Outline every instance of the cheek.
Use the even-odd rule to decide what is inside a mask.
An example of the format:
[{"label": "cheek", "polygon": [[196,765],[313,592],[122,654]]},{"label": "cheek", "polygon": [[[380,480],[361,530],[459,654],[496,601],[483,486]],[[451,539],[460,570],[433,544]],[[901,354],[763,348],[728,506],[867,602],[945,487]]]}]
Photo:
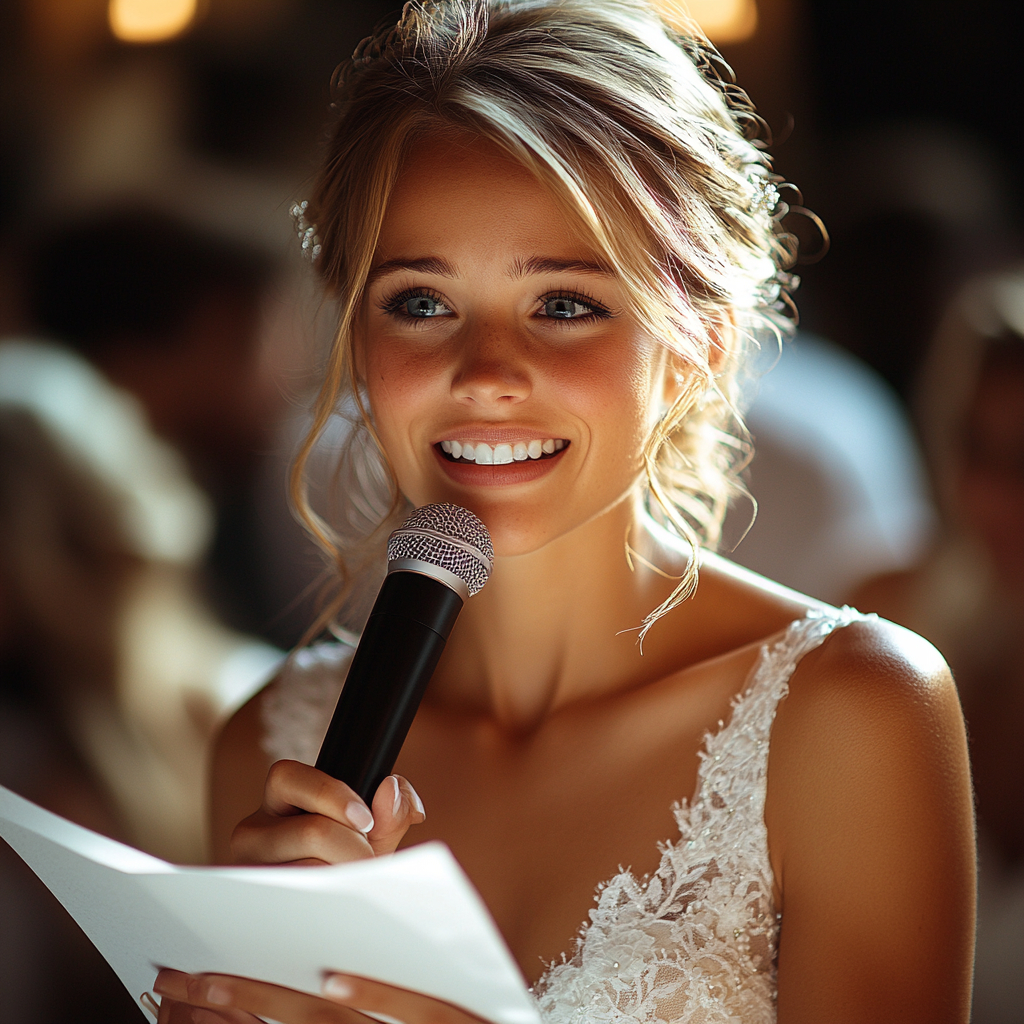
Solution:
[{"label": "cheek", "polygon": [[396,447],[395,451],[388,450],[388,455],[394,460],[401,461],[402,440],[409,438],[411,429],[420,416],[436,406],[439,394],[444,391],[442,376],[431,364],[431,360],[399,348],[382,345],[371,347],[367,353],[365,364],[365,383],[372,413],[379,434],[386,448]]},{"label": "cheek", "polygon": [[657,354],[641,344],[619,345],[587,354],[563,369],[556,379],[562,404],[594,428],[592,440],[604,449],[613,449],[620,458],[626,457],[630,470],[658,413],[654,383],[657,373]]}]

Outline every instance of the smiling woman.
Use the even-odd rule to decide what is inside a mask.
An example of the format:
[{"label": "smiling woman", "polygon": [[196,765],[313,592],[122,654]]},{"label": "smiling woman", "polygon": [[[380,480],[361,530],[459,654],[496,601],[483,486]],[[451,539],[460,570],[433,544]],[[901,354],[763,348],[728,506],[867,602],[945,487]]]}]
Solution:
[{"label": "smiling woman", "polygon": [[[973,934],[973,822],[963,723],[947,667],[924,641],[888,623],[826,606],[752,575],[711,554],[747,448],[737,408],[746,347],[779,331],[791,246],[779,225],[778,190],[763,148],[746,135],[757,122],[741,93],[712,73],[712,53],[697,35],[674,36],[640,0],[445,0],[407,6],[398,27],[366,41],[340,74],[337,120],[301,233],[342,313],[310,435],[295,471],[295,502],[343,577],[359,553],[314,515],[305,497],[306,456],[337,409],[356,409],[345,500],[359,512],[371,550],[409,505],[455,501],[487,523],[497,555],[488,587],[466,603],[391,776],[366,807],[348,787],[311,768],[350,660],[340,644],[299,651],[276,681],[235,716],[220,738],[214,764],[214,832],[222,861],[269,864],[339,862],[389,854],[402,844],[434,838],[448,843],[476,885],[530,982],[545,1020],[787,1024],[967,1021]],[[415,1024],[467,1024],[465,1011],[366,979],[330,975],[321,1000],[250,980],[163,973],[161,1020],[368,1022],[373,1013]]]}]

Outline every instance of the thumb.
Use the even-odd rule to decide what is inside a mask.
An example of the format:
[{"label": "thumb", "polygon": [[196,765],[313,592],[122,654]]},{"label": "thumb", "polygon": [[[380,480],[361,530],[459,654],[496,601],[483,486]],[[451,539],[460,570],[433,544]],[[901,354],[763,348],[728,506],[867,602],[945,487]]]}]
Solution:
[{"label": "thumb", "polygon": [[425,812],[419,796],[407,780],[399,776],[391,775],[384,779],[373,798],[371,809],[375,825],[366,836],[375,855],[393,853],[409,828],[425,820]]}]

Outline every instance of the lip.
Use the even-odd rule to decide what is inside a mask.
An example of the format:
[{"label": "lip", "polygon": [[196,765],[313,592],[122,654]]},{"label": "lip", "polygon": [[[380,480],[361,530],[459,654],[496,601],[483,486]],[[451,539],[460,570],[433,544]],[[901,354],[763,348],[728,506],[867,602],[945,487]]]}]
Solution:
[{"label": "lip", "polygon": [[[507,486],[531,482],[551,473],[571,447],[569,445],[547,458],[510,463],[502,465],[477,465],[472,463],[454,462],[446,458],[437,443],[431,446],[435,458],[445,473],[453,482],[467,486]],[[520,440],[523,435],[519,433],[514,436],[495,437],[490,443],[506,443],[510,440]],[[473,438],[487,442],[488,436],[475,433]]]}]

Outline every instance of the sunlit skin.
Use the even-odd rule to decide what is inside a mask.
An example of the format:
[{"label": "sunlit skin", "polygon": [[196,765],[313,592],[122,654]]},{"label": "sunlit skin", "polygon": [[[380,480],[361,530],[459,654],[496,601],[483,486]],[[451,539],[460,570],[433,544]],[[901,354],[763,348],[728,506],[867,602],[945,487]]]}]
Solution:
[{"label": "sunlit skin", "polygon": [[[703,735],[728,716],[765,639],[776,635],[814,603],[709,555],[696,596],[655,625],[640,652],[635,627],[672,590],[673,580],[625,557],[625,540],[668,574],[680,572],[684,557],[644,530],[635,501],[643,440],[676,384],[661,347],[645,337],[627,310],[621,286],[563,215],[544,187],[487,143],[465,141],[421,144],[408,160],[389,206],[358,326],[360,366],[381,440],[403,491],[414,502],[455,501],[476,511],[490,526],[498,556],[491,581],[464,610],[396,767],[371,806],[373,825],[346,786],[294,761],[270,765],[260,746],[260,697],[237,714],[221,737],[214,763],[213,828],[220,862],[265,864],[341,862],[389,853],[400,845],[438,838],[448,843],[477,886],[529,981],[567,950],[592,904],[596,886],[627,864],[640,876],[658,867],[658,843],[678,835],[670,807],[693,792]],[[866,622],[841,629],[800,663],[773,727],[766,817],[778,908],[785,913],[778,968],[780,1024],[966,1021],[969,995],[974,860],[967,758],[958,702],[945,666],[928,644],[888,623]],[[352,1007],[385,1013],[411,1024],[464,1024],[472,1018],[459,1009],[376,983],[352,978],[321,1000],[254,981],[163,973],[156,986],[166,997],[160,1021],[252,1021],[251,1012],[284,1021],[367,1022]],[[439,442],[460,437],[485,441],[559,437],[569,444],[541,470],[454,465],[439,454]]]}]

